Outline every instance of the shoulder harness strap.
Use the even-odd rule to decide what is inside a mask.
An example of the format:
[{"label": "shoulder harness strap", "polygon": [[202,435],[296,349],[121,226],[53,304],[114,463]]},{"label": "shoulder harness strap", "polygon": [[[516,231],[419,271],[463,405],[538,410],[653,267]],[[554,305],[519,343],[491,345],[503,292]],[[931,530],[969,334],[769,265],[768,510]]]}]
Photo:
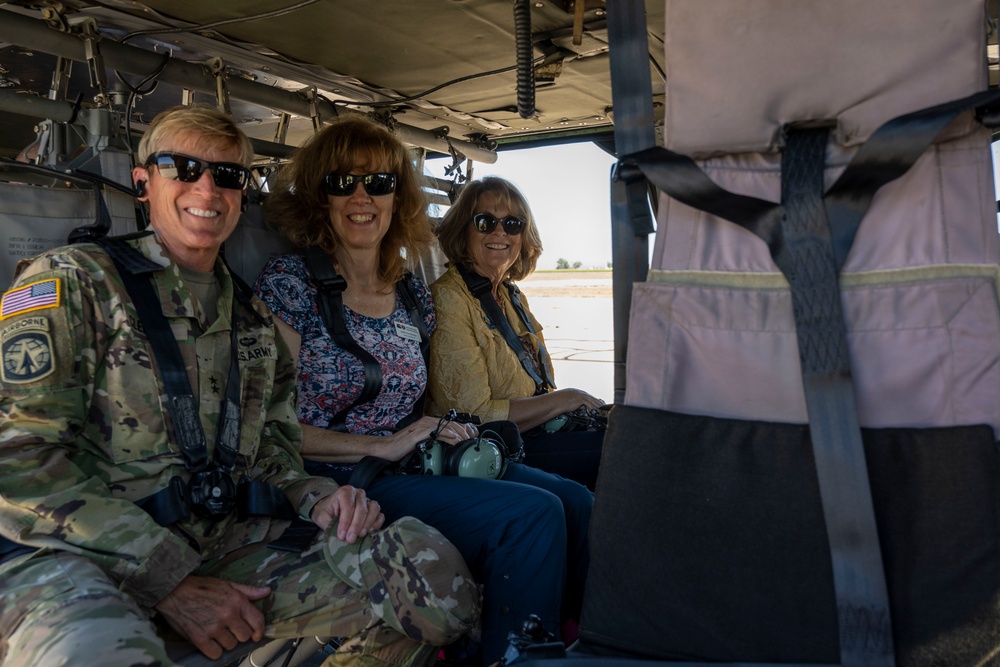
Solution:
[{"label": "shoulder harness strap", "polygon": [[336,272],[331,260],[320,248],[314,246],[306,249],[306,262],[319,291],[318,308],[324,324],[330,336],[339,347],[357,358],[363,365],[365,377],[364,384],[361,392],[352,404],[335,415],[327,427],[328,429],[342,432],[346,431],[346,419],[350,410],[376,398],[381,388],[383,380],[381,369],[376,359],[356,342],[347,330],[343,314],[343,302],[342,295],[347,286],[346,280]]},{"label": "shoulder harness strap", "polygon": [[[187,471],[196,472],[206,469],[209,465],[206,441],[198,410],[180,351],[153,287],[152,276],[163,268],[127,244],[125,240],[135,235],[123,237],[107,237],[91,236],[85,239],[104,249],[114,263],[139,316],[161,374],[168,397],[168,408]],[[221,412],[218,439],[214,452],[215,461],[226,474],[233,471],[237,459],[240,435],[240,381],[235,342],[237,328],[234,321],[232,329],[233,344],[225,402]],[[236,510],[240,521],[249,516],[268,516],[289,519],[296,515],[287,498],[278,488],[266,483],[247,480],[239,484]],[[158,524],[166,526],[188,518],[190,514],[189,491],[180,477],[174,477],[168,486],[136,503],[151,515]],[[250,304],[250,288],[233,273],[236,296],[258,318],[263,319]]]},{"label": "shoulder harness strap", "polygon": [[[464,267],[456,265],[458,271],[472,294],[479,302],[487,316],[503,337],[509,347],[518,358],[524,370],[534,382],[536,387],[535,395],[547,393],[552,387],[550,376],[545,378],[546,372],[545,364],[541,364],[542,374],[538,373],[533,360],[503,312],[492,296],[492,286],[489,280]],[[515,291],[510,291],[512,302],[530,331],[534,332],[519,301],[514,302],[514,295],[517,288],[513,287]],[[539,349],[539,356],[543,356],[543,348]]]},{"label": "shoulder harness strap", "polygon": [[[411,284],[412,274],[408,270],[397,284],[397,292],[407,311],[410,321],[419,331],[421,340],[419,346],[425,367],[429,371],[430,366],[429,351],[430,340],[418,298]],[[416,421],[423,415],[426,398],[426,388],[415,403],[411,412],[396,424],[396,430],[401,429]]]}]

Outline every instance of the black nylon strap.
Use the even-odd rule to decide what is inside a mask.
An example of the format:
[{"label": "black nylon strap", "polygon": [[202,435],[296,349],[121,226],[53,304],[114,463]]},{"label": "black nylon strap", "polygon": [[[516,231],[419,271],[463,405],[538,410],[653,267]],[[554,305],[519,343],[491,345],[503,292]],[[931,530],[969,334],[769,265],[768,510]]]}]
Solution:
[{"label": "black nylon strap", "polygon": [[[178,346],[153,286],[152,276],[163,268],[127,244],[123,238],[104,238],[89,236],[84,239],[102,247],[114,263],[136,309],[151,347],[168,395],[168,407],[187,470],[194,472],[205,469],[208,464],[207,447],[198,409]],[[232,322],[230,360],[226,393],[222,407],[214,456],[215,461],[224,472],[231,473],[237,460],[241,426],[241,392],[237,341],[238,328],[234,309]],[[272,484],[243,479],[237,487],[237,512],[239,519],[260,515],[294,520],[295,513],[283,492]],[[135,502],[160,525],[169,526],[190,516],[189,492],[183,479],[175,475],[166,488]],[[267,322],[251,305],[251,289],[236,274],[232,274],[235,296],[262,324]]]},{"label": "black nylon strap", "polygon": [[237,518],[241,521],[254,516],[266,516],[286,520],[296,520],[298,516],[287,497],[279,488],[269,483],[245,479],[240,482],[237,488]]},{"label": "black nylon strap", "polygon": [[[408,271],[397,284],[397,292],[407,311],[411,323],[418,329],[420,336],[419,348],[424,362],[425,369],[429,369],[429,351],[430,339],[422,313],[419,301],[410,283],[411,275]],[[426,389],[416,401],[409,415],[405,417],[397,423],[395,429],[399,430],[420,419],[423,415],[426,398]]]},{"label": "black nylon strap", "polygon": [[556,388],[553,381],[554,373],[551,364],[551,359],[546,349],[541,337],[535,330],[524,306],[520,298],[521,293],[518,287],[512,283],[506,283],[511,303],[528,332],[537,338],[539,347],[538,352],[538,359],[542,378],[549,390]]},{"label": "black nylon strap", "polygon": [[158,525],[165,527],[186,519],[190,516],[191,512],[186,484],[180,476],[174,476],[170,481],[168,485],[159,491],[136,502],[138,506],[151,516]]},{"label": "black nylon strap", "polygon": [[[608,0],[607,29],[614,118],[614,152],[619,158],[656,145],[656,140],[650,60],[650,33],[647,29],[645,0]],[[613,179],[611,189],[612,247],[613,257],[614,363],[614,403],[622,402],[625,394],[629,315],[634,283],[646,280],[649,266],[648,237],[653,228],[645,186],[636,188]],[[656,47],[662,54],[662,44]]]},{"label": "black nylon strap", "polygon": [[[162,268],[133,249],[124,242],[114,239],[94,239],[109,255],[117,267],[122,280],[137,311],[157,362],[168,398],[168,410],[171,415],[177,439],[188,470],[197,471],[204,469],[208,463],[206,439],[201,425],[198,410],[179,348],[161,308],[159,300],[150,277]],[[233,358],[231,365],[237,362]]]},{"label": "black nylon strap", "polygon": [[888,595],[850,369],[848,345],[829,227],[823,200],[823,176],[828,129],[790,130],[782,157],[782,219],[783,242],[773,258],[790,283],[792,300],[812,444],[831,553],[840,632],[841,665],[895,665]]},{"label": "black nylon strap", "polygon": [[383,380],[380,366],[377,360],[357,343],[347,330],[343,314],[343,303],[342,294],[347,286],[346,280],[336,272],[330,259],[320,248],[313,246],[306,249],[305,255],[307,265],[316,283],[321,297],[318,302],[321,317],[331,337],[338,346],[357,358],[363,365],[365,379],[361,392],[352,404],[335,415],[327,427],[328,429],[342,432],[346,431],[346,419],[349,411],[355,407],[369,402],[378,396]]},{"label": "black nylon strap", "polygon": [[355,466],[351,473],[348,483],[348,485],[356,488],[367,489],[374,479],[391,467],[399,465],[393,461],[374,456],[364,456]]},{"label": "black nylon strap", "polygon": [[536,385],[535,395],[547,393],[552,387],[550,379],[544,376],[545,370],[543,365],[541,376],[537,370],[533,360],[501,309],[492,296],[492,285],[489,280],[466,268],[456,264],[457,270],[472,294],[479,302],[487,316],[501,334],[509,347],[518,358],[523,368]]}]

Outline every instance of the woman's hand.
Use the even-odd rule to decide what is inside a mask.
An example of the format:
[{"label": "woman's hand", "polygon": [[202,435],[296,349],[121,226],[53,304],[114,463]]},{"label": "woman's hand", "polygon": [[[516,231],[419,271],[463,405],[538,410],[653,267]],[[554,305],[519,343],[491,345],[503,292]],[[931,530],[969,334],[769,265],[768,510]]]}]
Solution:
[{"label": "woman's hand", "polygon": [[336,492],[319,500],[313,508],[310,516],[313,522],[325,531],[331,522],[337,521],[337,538],[353,544],[359,537],[363,537],[383,526],[385,517],[378,502],[367,497],[364,489],[347,486],[341,486]]},{"label": "woman's hand", "polygon": [[479,434],[477,427],[474,424],[454,422],[448,422],[439,429],[437,437],[438,440],[450,445],[455,445],[470,439],[476,438]]},{"label": "woman's hand", "polygon": [[[414,450],[418,443],[429,439],[441,420],[437,417],[425,416],[399,431],[382,439],[385,444],[379,447],[378,456],[387,460],[398,461]],[[476,436],[478,432],[472,424],[463,424],[451,422],[442,427],[438,432],[437,439],[445,443],[453,445]]]},{"label": "woman's hand", "polygon": [[582,406],[588,409],[597,409],[605,405],[604,401],[582,390],[569,388],[560,390],[551,393],[554,395],[559,395],[562,400],[563,407],[555,416],[575,410]]},{"label": "woman's hand", "polygon": [[581,390],[571,388],[558,390],[545,394],[519,399],[511,399],[508,419],[515,422],[523,432],[540,425],[560,415],[577,409],[583,406],[589,409],[595,409],[605,405],[604,401]]}]

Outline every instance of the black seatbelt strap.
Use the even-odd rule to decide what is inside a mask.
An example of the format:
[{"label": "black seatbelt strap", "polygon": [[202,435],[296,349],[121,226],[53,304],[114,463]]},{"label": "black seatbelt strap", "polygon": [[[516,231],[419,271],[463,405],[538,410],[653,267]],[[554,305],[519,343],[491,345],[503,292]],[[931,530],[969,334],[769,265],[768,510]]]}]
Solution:
[{"label": "black seatbelt strap", "polygon": [[[614,133],[615,155],[620,158],[656,145],[656,138],[651,75],[650,33],[647,29],[645,0],[610,0],[607,4],[607,30],[614,116]],[[626,360],[633,285],[646,280],[649,266],[649,234],[654,231],[645,184],[633,185],[628,181],[611,180],[612,251],[613,256],[614,403],[623,402],[626,385]]]},{"label": "black seatbelt strap", "polygon": [[[420,342],[419,346],[425,369],[429,372],[430,366],[430,357],[429,352],[430,340],[420,303],[411,285],[412,274],[407,271],[403,278],[397,284],[397,293],[405,307],[411,322],[418,330],[420,335]],[[415,403],[409,415],[405,417],[396,424],[397,431],[420,419],[423,415],[427,392],[426,387]]]},{"label": "black seatbelt strap", "polygon": [[250,517],[259,516],[265,516],[279,519],[295,521],[299,518],[287,497],[277,486],[268,483],[247,479],[238,484],[236,510],[238,520],[242,521]]},{"label": "black seatbelt strap", "polygon": [[398,466],[398,462],[393,461],[374,456],[364,456],[355,466],[348,481],[348,485],[356,488],[367,489],[374,479],[387,470],[394,466]]},{"label": "black seatbelt strap", "polygon": [[198,406],[191,389],[184,362],[168,321],[162,312],[159,299],[153,286],[152,275],[164,268],[136,251],[120,239],[109,238],[93,240],[104,249],[114,262],[137,311],[157,362],[168,398],[167,407],[172,419],[177,440],[188,470],[194,472],[204,469],[208,463],[207,445],[200,421]]},{"label": "black seatbelt strap", "polygon": [[326,428],[342,432],[346,431],[346,419],[350,410],[377,397],[382,385],[383,378],[379,362],[355,341],[348,331],[344,320],[342,295],[347,286],[346,280],[337,273],[329,257],[319,247],[313,246],[306,249],[306,262],[319,291],[318,306],[322,320],[334,342],[342,349],[354,356],[362,363],[365,377],[363,388],[353,403],[336,414]]},{"label": "black seatbelt strap", "polygon": [[538,339],[538,359],[541,377],[550,390],[555,388],[553,379],[554,375],[551,363],[551,359],[546,349],[541,336],[537,333],[523,304],[520,297],[521,293],[519,288],[514,283],[506,283],[507,290],[513,307],[528,332]]},{"label": "black seatbelt strap", "polygon": [[[89,238],[104,249],[115,264],[143,325],[163,380],[168,399],[167,406],[188,472],[199,472],[209,466],[206,441],[198,410],[180,352],[153,286],[152,275],[163,268],[134,249],[121,238]],[[227,474],[233,473],[239,452],[241,415],[240,410],[240,379],[237,348],[238,328],[234,308],[230,341],[231,353],[226,392],[221,412],[214,458],[220,470]],[[246,479],[237,484],[236,512],[241,520],[249,516],[269,516],[282,519],[294,519],[296,515],[286,496],[276,486]],[[137,502],[160,525],[167,526],[188,518],[191,512],[189,492],[181,478],[175,476],[165,488]],[[259,321],[266,321],[250,304],[250,288],[233,274],[235,296]]]},{"label": "black seatbelt strap", "polygon": [[[362,391],[351,405],[337,413],[326,428],[346,432],[346,418],[351,409],[375,399],[381,390],[383,379],[381,368],[377,360],[354,340],[347,328],[343,313],[343,292],[347,286],[346,280],[336,272],[331,260],[320,248],[313,246],[306,249],[306,262],[320,295],[318,306],[322,320],[331,337],[340,348],[353,355],[362,363],[365,379]],[[429,336],[418,299],[410,284],[412,274],[406,272],[404,276],[396,285],[396,292],[404,306],[412,325],[418,330],[420,338],[419,348],[426,368],[429,368]],[[415,402],[412,412],[395,425],[397,430],[422,417],[426,391]]]},{"label": "black seatbelt strap", "polygon": [[541,364],[542,374],[536,369],[534,361],[494,298],[492,294],[492,284],[488,279],[466,268],[456,264],[457,269],[471,293],[479,302],[487,316],[502,336],[511,350],[515,353],[522,367],[535,384],[535,395],[545,394],[553,388],[550,378],[544,377],[545,369]]},{"label": "black seatbelt strap", "polygon": [[773,259],[790,283],[792,301],[812,444],[827,533],[830,544],[840,632],[840,651],[842,665],[895,665],[889,601],[850,367],[846,327],[842,310],[838,276],[823,197],[823,176],[828,129],[790,130],[782,157],[782,241]]}]

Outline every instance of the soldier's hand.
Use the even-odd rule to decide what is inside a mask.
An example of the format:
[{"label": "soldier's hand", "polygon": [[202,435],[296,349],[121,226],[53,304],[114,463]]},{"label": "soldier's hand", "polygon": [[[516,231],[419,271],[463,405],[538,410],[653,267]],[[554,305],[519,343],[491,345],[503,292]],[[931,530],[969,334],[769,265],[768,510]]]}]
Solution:
[{"label": "soldier's hand", "polygon": [[266,587],[256,587],[215,578],[190,575],[186,578],[156,605],[156,609],[163,615],[171,627],[191,642],[210,659],[219,659],[224,651],[234,648],[237,644],[252,639],[257,642],[263,638],[265,620],[261,611],[251,603],[266,597],[272,592]]},{"label": "soldier's hand", "polygon": [[332,521],[337,520],[337,538],[353,544],[360,537],[364,537],[374,530],[381,528],[385,521],[385,517],[378,502],[367,498],[364,490],[349,486],[342,486],[333,494],[318,501],[312,510],[311,518],[321,529],[326,530]]}]

